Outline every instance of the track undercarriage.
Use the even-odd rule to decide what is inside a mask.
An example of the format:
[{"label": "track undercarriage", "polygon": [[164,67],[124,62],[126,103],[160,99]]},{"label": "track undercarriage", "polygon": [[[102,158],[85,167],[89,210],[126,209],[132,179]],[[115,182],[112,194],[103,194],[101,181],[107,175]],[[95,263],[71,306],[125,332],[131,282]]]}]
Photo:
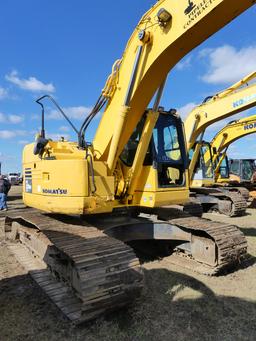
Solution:
[{"label": "track undercarriage", "polygon": [[9,244],[11,251],[15,254],[22,265],[27,269],[38,284],[70,320],[77,324],[95,318],[100,315],[130,304],[138,297],[143,286],[143,273],[140,263],[133,250],[127,243],[140,240],[152,240],[165,241],[169,248],[170,255],[166,260],[204,274],[213,275],[220,273],[223,269],[232,267],[246,254],[247,244],[244,236],[238,228],[232,225],[219,223],[187,215],[178,210],[167,208],[160,208],[148,213],[144,213],[134,216],[117,212],[112,215],[93,216],[85,220],[81,218],[61,216],[51,216],[33,209],[17,210],[1,218],[6,237],[17,242]]},{"label": "track undercarriage", "polygon": [[247,201],[249,197],[247,190],[242,188],[241,191],[234,187],[200,187],[198,188],[194,188],[191,190],[192,198],[196,198],[201,203],[204,212],[211,212],[215,211],[228,216],[232,217],[245,215],[246,209],[248,205]]},{"label": "track undercarriage", "polygon": [[229,183],[228,185],[224,186],[223,185],[224,189],[228,189],[230,191],[235,191],[239,193],[243,196],[247,203],[247,207],[251,207],[255,197],[254,190],[254,186],[252,186],[245,184],[235,184]]}]

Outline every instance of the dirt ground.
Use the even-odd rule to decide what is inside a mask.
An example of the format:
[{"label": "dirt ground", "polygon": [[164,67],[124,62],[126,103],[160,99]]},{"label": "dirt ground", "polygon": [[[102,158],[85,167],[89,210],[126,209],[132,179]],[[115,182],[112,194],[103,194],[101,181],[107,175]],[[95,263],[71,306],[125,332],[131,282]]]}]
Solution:
[{"label": "dirt ground", "polygon": [[[145,272],[145,288],[140,299],[129,308],[112,314],[85,325],[77,327],[72,326],[49,300],[7,249],[5,242],[0,242],[0,340],[119,340],[241,340],[256,340],[256,264],[256,209],[248,209],[246,217],[230,218],[216,214],[206,214],[205,217],[212,220],[231,222],[239,226],[246,236],[248,243],[248,251],[252,256],[252,262],[224,276],[214,277],[208,277],[191,272],[170,264],[167,259],[148,262],[143,265]],[[20,205],[20,200],[17,196],[21,189],[19,186],[12,189],[9,205],[11,209]]]}]

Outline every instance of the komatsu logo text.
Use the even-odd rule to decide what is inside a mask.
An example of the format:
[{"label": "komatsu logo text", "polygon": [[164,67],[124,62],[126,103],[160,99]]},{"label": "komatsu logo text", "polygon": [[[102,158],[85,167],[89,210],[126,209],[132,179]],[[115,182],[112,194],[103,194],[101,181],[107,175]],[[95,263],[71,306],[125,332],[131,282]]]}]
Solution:
[{"label": "komatsu logo text", "polygon": [[248,124],[244,126],[244,130],[248,130],[255,129],[256,127],[256,122],[253,123],[249,124]]},{"label": "komatsu logo text", "polygon": [[47,194],[62,195],[67,195],[68,192],[67,189],[62,189],[58,188],[56,189],[42,189],[42,193]]},{"label": "komatsu logo text", "polygon": [[233,108],[236,108],[244,105],[254,100],[256,100],[256,94],[252,94],[252,95],[247,96],[238,100],[234,102],[233,103]]}]

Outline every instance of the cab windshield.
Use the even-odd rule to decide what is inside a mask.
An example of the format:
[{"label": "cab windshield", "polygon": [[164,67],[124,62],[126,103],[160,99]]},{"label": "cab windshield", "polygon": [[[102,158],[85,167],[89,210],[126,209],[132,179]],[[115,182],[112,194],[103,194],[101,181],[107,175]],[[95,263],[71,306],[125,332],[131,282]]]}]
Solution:
[{"label": "cab windshield", "polygon": [[[219,169],[220,177],[223,179],[225,179],[229,178],[229,168],[227,160],[227,157],[225,157],[222,161]],[[221,155],[220,156],[221,158]]]},{"label": "cab windshield", "polygon": [[153,131],[153,138],[155,150],[156,157],[157,161],[161,163],[170,162],[178,162],[181,158],[181,153],[179,140],[178,131],[177,127],[169,120],[166,117],[160,116],[156,126]]},{"label": "cab windshield", "polygon": [[[212,155],[210,146],[208,143],[204,142],[201,147],[199,157],[196,164],[194,173],[193,178],[193,179],[198,180],[209,179],[213,179],[214,175],[214,169],[212,161]],[[189,160],[191,161],[193,157],[194,152],[194,148],[189,151]]]},{"label": "cab windshield", "polygon": [[214,174],[213,166],[212,161],[212,156],[210,146],[209,144],[204,144],[201,148],[200,154],[201,169],[202,167],[203,177],[205,179],[209,179],[213,178]]},{"label": "cab windshield", "polygon": [[153,137],[151,145],[155,167],[158,171],[158,183],[159,187],[183,186],[185,182],[185,170],[187,163],[184,139],[183,136],[183,127],[180,119],[170,114],[161,114],[153,131]]},{"label": "cab windshield", "polygon": [[[171,114],[165,113],[160,113],[158,120],[153,131],[151,142],[144,161],[144,166],[152,165],[157,170],[158,176],[158,186],[161,187],[183,186],[185,182],[185,170],[187,163],[182,122],[179,118]],[[122,153],[120,158],[125,165],[129,167],[132,166],[138,145],[142,135],[143,128],[145,121],[145,116],[139,123],[131,136]]]},{"label": "cab windshield", "polygon": [[250,181],[253,175],[255,169],[254,168],[254,164],[253,160],[243,160],[242,174],[242,178],[245,180]]}]

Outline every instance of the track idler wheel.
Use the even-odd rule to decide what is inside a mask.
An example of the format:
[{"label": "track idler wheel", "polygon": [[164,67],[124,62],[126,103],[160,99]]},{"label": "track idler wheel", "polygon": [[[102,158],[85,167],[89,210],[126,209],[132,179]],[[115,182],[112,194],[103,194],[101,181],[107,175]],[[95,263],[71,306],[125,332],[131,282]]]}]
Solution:
[{"label": "track idler wheel", "polygon": [[227,216],[231,217],[235,215],[234,208],[234,204],[229,200],[219,200],[218,207],[218,209],[219,213],[223,214]]}]

